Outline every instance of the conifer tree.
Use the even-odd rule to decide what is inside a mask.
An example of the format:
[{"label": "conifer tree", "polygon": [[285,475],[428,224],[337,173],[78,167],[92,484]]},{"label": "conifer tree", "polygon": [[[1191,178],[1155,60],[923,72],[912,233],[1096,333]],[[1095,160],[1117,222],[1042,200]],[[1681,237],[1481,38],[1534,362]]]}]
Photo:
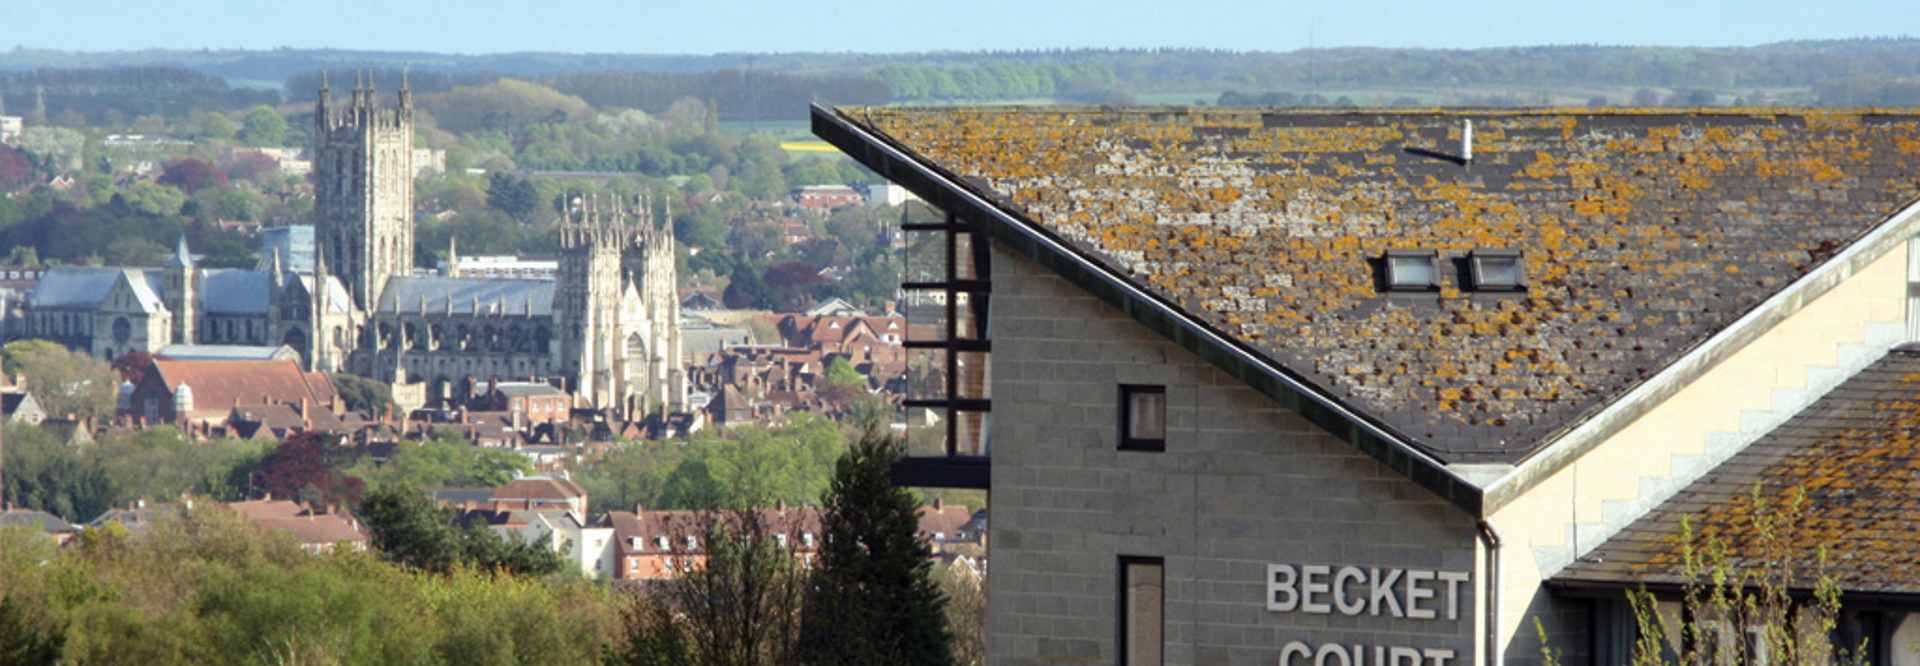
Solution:
[{"label": "conifer tree", "polygon": [[824,537],[809,584],[802,619],[799,651],[805,664],[915,664],[940,666],[953,664],[950,633],[943,616],[944,597],[932,577],[931,550],[919,537],[916,501],[908,491],[891,484],[890,465],[900,452],[901,443],[872,424],[839,460],[823,503],[822,532]]}]

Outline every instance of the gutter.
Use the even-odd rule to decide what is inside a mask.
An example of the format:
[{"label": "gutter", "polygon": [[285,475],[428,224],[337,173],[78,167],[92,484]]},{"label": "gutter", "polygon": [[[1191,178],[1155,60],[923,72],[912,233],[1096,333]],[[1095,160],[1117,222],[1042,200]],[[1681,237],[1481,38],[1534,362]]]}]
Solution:
[{"label": "gutter", "polygon": [[1227,336],[1073,249],[1070,245],[1029,221],[1008,202],[993,199],[966,184],[964,180],[859,125],[839,111],[816,104],[811,107],[813,132],[882,176],[909,189],[928,202],[982,225],[996,244],[1026,256],[1269,397],[1474,516],[1483,516],[1483,490],[1388,427],[1353,411],[1322,390]]}]

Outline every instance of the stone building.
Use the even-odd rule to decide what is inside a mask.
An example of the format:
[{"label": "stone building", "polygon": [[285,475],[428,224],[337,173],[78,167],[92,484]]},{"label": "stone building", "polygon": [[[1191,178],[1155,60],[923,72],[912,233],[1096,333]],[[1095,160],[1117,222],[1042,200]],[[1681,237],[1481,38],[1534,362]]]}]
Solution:
[{"label": "stone building", "polygon": [[[907,224],[911,456],[894,467],[899,482],[987,489],[994,513],[988,550],[988,661],[994,664],[1526,664],[1543,660],[1535,621],[1566,664],[1625,664],[1637,633],[1624,593],[1645,584],[1678,617],[1680,572],[1679,516],[1727,537],[1735,561],[1790,574],[1788,589],[1807,596],[1822,569],[1838,584],[1845,610],[1830,634],[1877,664],[1920,664],[1920,625],[1920,445],[1912,434],[1920,386],[1920,115],[1882,110],[1479,110],[1396,112],[1201,108],[815,108],[815,133],[948,214],[943,222]],[[1752,492],[1774,501],[1804,491],[1795,519],[1768,535],[1750,522]],[[1756,644],[1726,630],[1683,645],[1759,661]]]},{"label": "stone building", "polygon": [[617,410],[630,417],[682,409],[685,403],[673,241],[640,206],[636,215],[623,206],[587,203],[562,218],[562,250],[556,279],[466,279],[421,275],[414,267],[412,108],[410,92],[403,85],[394,108],[383,107],[371,85],[356,85],[346,105],[336,105],[324,81],[315,104],[314,161],[316,203],[310,271],[288,267],[309,265],[274,251],[257,271],[197,268],[183,238],[167,268],[55,268],[23,302],[14,338],[46,338],[109,360],[131,351],[153,351],[170,344],[288,345],[315,371],[351,373],[398,385],[423,384],[429,405],[470,398],[488,379],[549,380],[582,398],[581,406]]}]

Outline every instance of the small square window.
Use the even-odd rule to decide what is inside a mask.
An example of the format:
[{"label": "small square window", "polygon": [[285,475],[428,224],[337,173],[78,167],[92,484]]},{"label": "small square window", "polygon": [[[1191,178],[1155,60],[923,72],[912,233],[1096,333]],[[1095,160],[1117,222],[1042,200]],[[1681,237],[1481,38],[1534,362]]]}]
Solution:
[{"label": "small square window", "polygon": [[1127,385],[1121,387],[1121,449],[1159,451],[1165,450],[1165,424],[1166,400],[1164,386],[1143,386]]},{"label": "small square window", "polygon": [[1430,250],[1389,250],[1384,257],[1386,289],[1392,291],[1430,291],[1438,289],[1440,275],[1437,252]]},{"label": "small square window", "polygon": [[1525,285],[1521,252],[1508,250],[1476,250],[1470,254],[1469,259],[1474,288],[1481,291],[1514,291],[1523,289]]}]

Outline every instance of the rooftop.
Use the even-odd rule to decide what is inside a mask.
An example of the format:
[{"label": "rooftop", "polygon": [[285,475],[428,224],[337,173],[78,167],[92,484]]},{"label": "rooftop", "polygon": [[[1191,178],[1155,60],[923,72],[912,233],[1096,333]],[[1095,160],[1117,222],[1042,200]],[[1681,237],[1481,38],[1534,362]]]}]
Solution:
[{"label": "rooftop", "polygon": [[[1486,110],[1381,112],[1223,108],[969,107],[840,109],[840,117],[926,163],[1078,254],[1391,430],[1428,454],[1450,463],[1516,462],[1675,360],[1920,197],[1920,114],[1855,110]],[[1383,259],[1389,250],[1432,251],[1437,259],[1430,291],[1383,291]],[[1471,252],[1518,251],[1521,282],[1514,291],[1476,290],[1471,276]]]},{"label": "rooftop", "polygon": [[[1688,517],[1695,534],[1726,540],[1734,566],[1755,557],[1783,563],[1800,582],[1814,581],[1819,571],[1817,555],[1824,548],[1829,559],[1826,571],[1841,588],[1853,593],[1920,594],[1920,551],[1889,545],[1920,542],[1920,419],[1920,346],[1909,345],[1895,350],[1783,425],[1641,518],[1554,578],[1563,584],[1620,586],[1682,584],[1681,517]],[[1769,508],[1760,515],[1787,522],[1773,529],[1778,538],[1763,538],[1756,520],[1756,496]],[[1804,490],[1804,502],[1798,511],[1787,509],[1794,489]]]}]

